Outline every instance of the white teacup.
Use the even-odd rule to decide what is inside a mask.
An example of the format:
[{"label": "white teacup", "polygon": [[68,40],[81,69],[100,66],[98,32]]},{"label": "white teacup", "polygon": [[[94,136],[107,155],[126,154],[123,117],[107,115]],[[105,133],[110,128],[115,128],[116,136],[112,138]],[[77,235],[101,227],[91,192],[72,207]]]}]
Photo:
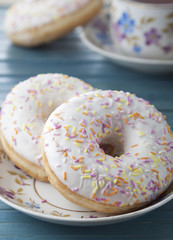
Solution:
[{"label": "white teacup", "polygon": [[125,54],[132,56],[147,58],[162,59],[173,59],[173,0],[111,0],[111,4],[110,11],[111,16],[110,27],[113,40],[115,42],[115,46],[119,49]]}]

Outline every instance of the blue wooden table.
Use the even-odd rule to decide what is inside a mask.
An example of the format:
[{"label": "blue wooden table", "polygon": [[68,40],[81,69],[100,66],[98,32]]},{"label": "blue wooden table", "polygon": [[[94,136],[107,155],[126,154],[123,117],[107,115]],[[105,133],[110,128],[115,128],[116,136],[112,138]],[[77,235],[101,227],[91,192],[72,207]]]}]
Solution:
[{"label": "blue wooden table", "polygon": [[[3,32],[2,23],[6,7],[1,7],[0,10],[0,105],[12,87],[20,81],[24,80],[33,75],[40,73],[54,72],[63,73],[81,78],[95,87],[103,89],[114,89],[132,92],[139,96],[148,100],[167,116],[167,120],[173,129],[173,75],[150,75],[139,73],[117,66],[100,56],[92,52],[83,45],[78,35],[78,31],[73,32],[67,36],[51,44],[34,49],[24,49],[12,45]],[[105,240],[114,239],[120,240],[131,239],[173,240],[173,201],[166,205],[142,217],[127,222],[110,225],[103,227],[74,227],[51,224],[36,220],[13,209],[0,201],[0,239],[34,239],[38,240],[45,239],[60,239],[64,240],[69,239],[107,239]]]}]

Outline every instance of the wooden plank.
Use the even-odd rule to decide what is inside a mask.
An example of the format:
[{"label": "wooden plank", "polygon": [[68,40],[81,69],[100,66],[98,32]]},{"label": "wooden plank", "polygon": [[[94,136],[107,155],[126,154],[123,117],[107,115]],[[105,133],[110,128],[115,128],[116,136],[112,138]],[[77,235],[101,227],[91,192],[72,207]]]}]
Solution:
[{"label": "wooden plank", "polygon": [[[144,222],[147,223],[152,223],[156,224],[167,223],[173,224],[173,220],[172,216],[173,212],[173,202],[171,202],[166,205],[156,210],[145,215],[132,220],[132,223],[136,223],[140,224]],[[16,224],[25,223],[40,223],[40,221],[35,219],[20,212],[13,209],[9,209],[11,210],[1,210],[0,225],[2,224],[9,223],[18,223]],[[124,222],[125,225],[128,222]]]},{"label": "wooden plank", "polygon": [[0,202],[0,211],[5,210],[12,210],[12,208],[6,204],[1,201]]},{"label": "wooden plank", "polygon": [[92,237],[106,239],[109,237],[113,237],[117,239],[125,239],[130,238],[137,239],[143,237],[143,239],[153,238],[158,240],[158,238],[163,239],[173,236],[173,224],[169,222],[165,222],[158,224],[159,223],[143,222],[139,223],[137,222],[131,221],[124,223],[118,223],[114,225],[110,225],[102,227],[87,228],[85,227],[73,227],[57,225],[46,223],[38,221],[33,224],[29,223],[12,223],[14,224],[5,223],[0,225],[0,236],[5,238],[11,236],[16,237],[21,236],[19,237],[38,236],[47,236],[48,238],[52,236],[56,236],[60,239],[65,238],[75,239],[77,237],[81,239],[85,238],[89,239],[93,239]]},{"label": "wooden plank", "polygon": [[[93,85],[95,88],[107,90],[105,89],[120,90],[129,91],[136,94],[138,96],[150,101],[153,104],[161,111],[166,110],[173,111],[173,96],[172,92],[173,86],[173,81],[165,79],[165,81],[156,81],[153,78],[149,79],[147,77],[143,80],[139,81],[134,78],[129,79],[128,77],[123,77],[123,73],[117,72],[115,70],[114,76],[100,76],[100,74],[89,75],[90,73],[85,72],[84,69],[85,67],[83,65],[83,70],[79,73],[77,68],[75,68],[75,64],[71,64],[71,68],[63,65],[58,64],[58,66],[49,68],[44,65],[40,65],[40,72],[36,64],[35,70],[33,70],[34,66],[32,67],[26,64],[20,65],[16,68],[24,68],[28,71],[25,75],[25,73],[17,75],[2,75],[1,73],[0,80],[0,105],[4,99],[6,95],[11,89],[15,85],[19,82],[28,78],[29,77],[38,73],[49,72],[63,72],[63,73],[78,77]],[[7,70],[9,67],[11,72],[13,71],[9,64],[5,64]],[[34,73],[29,73],[31,67]],[[103,72],[105,68],[103,66],[103,70],[100,69],[100,72]],[[92,66],[95,66],[94,62]],[[80,69],[82,68],[80,63]],[[121,81],[118,80],[121,79]]]},{"label": "wooden plank", "polygon": [[[5,237],[5,240],[15,240],[13,239],[22,240],[32,240],[30,239],[39,240],[55,240],[59,239],[64,240],[76,240],[74,239],[81,240],[88,240],[88,237],[83,235],[81,236],[65,236],[64,238],[62,235],[60,239],[59,236],[59,235],[50,236],[50,234],[46,236],[45,235],[43,236],[33,235],[29,237],[30,236],[24,237],[17,236],[11,237]],[[99,236],[94,235],[96,236],[91,236],[90,235],[89,240],[94,240],[98,239],[101,240],[105,240],[105,236],[103,236],[97,235]],[[138,239],[138,236],[136,239],[135,236],[124,236],[120,238],[118,238],[122,240],[126,240],[130,239],[131,240]],[[116,236],[115,232],[114,234],[107,236],[106,235],[106,240],[109,240],[118,239]],[[153,237],[144,237],[140,236],[139,240],[153,240]],[[164,240],[172,240],[172,237],[164,237]],[[163,240],[163,238],[158,236],[157,239],[158,240]],[[0,238],[0,239],[4,240],[4,237]]]}]

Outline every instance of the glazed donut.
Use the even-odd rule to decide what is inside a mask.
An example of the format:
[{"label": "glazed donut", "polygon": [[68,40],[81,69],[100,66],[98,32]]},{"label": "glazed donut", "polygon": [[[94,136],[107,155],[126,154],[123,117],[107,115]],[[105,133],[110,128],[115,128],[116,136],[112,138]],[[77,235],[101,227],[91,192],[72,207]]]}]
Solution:
[{"label": "glazed donut", "polygon": [[[68,103],[63,104],[56,109],[50,116],[45,124],[42,136],[42,141],[43,157],[48,178],[54,187],[66,198],[76,204],[98,212],[118,214],[138,209],[156,199],[160,194],[166,190],[172,181],[173,165],[173,135],[163,115],[153,106],[143,99],[122,91],[95,91],[90,93],[82,94],[79,97],[70,99]],[[56,125],[60,126],[57,130]]]},{"label": "glazed donut", "polygon": [[102,0],[28,0],[24,0],[16,3],[8,10],[6,15],[5,22],[5,30],[7,35],[15,44],[27,47],[31,47],[46,43],[56,39],[64,35],[76,27],[76,26],[84,24],[94,17],[98,13],[102,6]]},{"label": "glazed donut", "polygon": [[[46,120],[53,110],[58,106],[69,99],[69,98],[78,94],[93,90],[91,86],[76,78],[61,74],[40,74],[16,85],[7,96],[5,101],[2,106],[1,117],[1,138],[2,144],[8,156],[14,163],[16,165],[29,175],[41,181],[48,181],[45,170],[42,163],[40,139],[42,129]],[[60,128],[57,124],[56,129]]]}]

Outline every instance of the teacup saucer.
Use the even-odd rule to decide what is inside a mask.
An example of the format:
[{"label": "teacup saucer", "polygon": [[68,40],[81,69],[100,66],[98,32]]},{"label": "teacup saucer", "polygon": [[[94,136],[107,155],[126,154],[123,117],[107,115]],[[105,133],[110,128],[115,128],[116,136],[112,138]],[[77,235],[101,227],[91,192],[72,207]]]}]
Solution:
[{"label": "teacup saucer", "polygon": [[173,72],[173,60],[153,59],[149,59],[143,58],[133,57],[126,55],[119,50],[118,47],[113,44],[113,42],[109,29],[110,16],[109,13],[105,13],[105,9],[103,9],[103,11],[93,20],[89,23],[83,27],[81,28],[80,35],[82,41],[92,50],[100,54],[114,62],[120,65],[130,68],[134,70],[146,72],[151,73],[164,73]]}]

